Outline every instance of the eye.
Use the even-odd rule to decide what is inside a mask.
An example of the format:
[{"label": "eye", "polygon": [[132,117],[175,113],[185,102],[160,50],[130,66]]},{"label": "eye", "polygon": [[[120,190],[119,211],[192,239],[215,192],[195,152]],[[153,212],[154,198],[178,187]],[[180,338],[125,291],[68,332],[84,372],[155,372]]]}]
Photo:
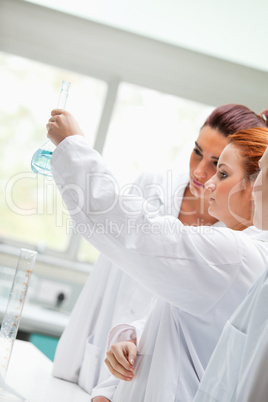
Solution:
[{"label": "eye", "polygon": [[218,173],[220,180],[226,179],[228,176],[228,174],[223,171],[219,171]]},{"label": "eye", "polygon": [[213,161],[213,165],[216,167],[217,167],[218,161]]},{"label": "eye", "polygon": [[203,156],[201,152],[200,152],[198,148],[194,148],[193,150],[195,153],[197,155],[202,157]]}]

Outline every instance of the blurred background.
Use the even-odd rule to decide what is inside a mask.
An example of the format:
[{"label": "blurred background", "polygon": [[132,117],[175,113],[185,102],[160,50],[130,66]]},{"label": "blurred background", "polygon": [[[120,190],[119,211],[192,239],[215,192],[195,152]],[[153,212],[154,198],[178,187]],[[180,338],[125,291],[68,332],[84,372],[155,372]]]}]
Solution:
[{"label": "blurred background", "polygon": [[53,360],[56,344],[67,322],[73,306],[98,256],[98,252],[88,243],[72,232],[70,219],[52,179],[32,173],[30,164],[33,153],[46,141],[46,124],[52,108],[56,107],[62,80],[70,81],[71,85],[66,108],[75,116],[87,137],[88,142],[102,154],[122,186],[131,183],[142,171],[160,171],[171,170],[177,173],[188,170],[188,158],[201,126],[214,107],[227,103],[240,103],[252,108],[257,113],[268,107],[268,59],[266,50],[268,3],[263,0],[225,0],[188,0],[134,0],[40,0],[34,1],[12,0],[0,0],[0,184],[1,188],[0,209],[0,320],[3,315],[21,247],[37,250],[38,255],[20,327],[19,338],[32,341]]}]

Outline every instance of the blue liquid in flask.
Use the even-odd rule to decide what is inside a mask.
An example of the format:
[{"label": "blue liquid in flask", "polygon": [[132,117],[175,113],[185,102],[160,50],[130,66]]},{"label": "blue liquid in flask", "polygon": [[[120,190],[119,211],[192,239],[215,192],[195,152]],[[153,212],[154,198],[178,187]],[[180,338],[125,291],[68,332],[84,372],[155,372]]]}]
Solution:
[{"label": "blue liquid in flask", "polygon": [[[42,174],[48,176],[52,176],[50,165],[51,160],[55,146],[51,141],[48,141],[40,148],[35,152],[32,158],[31,164],[31,168],[33,173]],[[62,81],[62,85],[58,102],[57,108],[64,109],[66,104],[70,83],[66,81]]]},{"label": "blue liquid in flask", "polygon": [[54,151],[50,151],[46,149],[40,148],[34,153],[31,164],[31,166],[33,173],[44,174],[42,175],[52,176],[50,168],[50,162]]}]

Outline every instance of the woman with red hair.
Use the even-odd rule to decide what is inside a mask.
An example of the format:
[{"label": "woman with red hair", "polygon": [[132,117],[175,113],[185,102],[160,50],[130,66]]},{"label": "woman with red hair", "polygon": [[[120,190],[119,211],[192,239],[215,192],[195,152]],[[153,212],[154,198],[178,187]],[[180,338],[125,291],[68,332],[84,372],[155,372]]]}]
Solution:
[{"label": "woman with red hair", "polygon": [[[268,390],[268,375],[267,371],[268,351],[268,269],[251,289],[247,297],[227,322],[207,367],[193,402],[227,402],[263,402],[267,400]],[[256,227],[268,232],[268,149],[259,161],[260,171],[254,185],[253,193],[255,206],[253,223]],[[244,138],[236,138],[241,143]]]}]

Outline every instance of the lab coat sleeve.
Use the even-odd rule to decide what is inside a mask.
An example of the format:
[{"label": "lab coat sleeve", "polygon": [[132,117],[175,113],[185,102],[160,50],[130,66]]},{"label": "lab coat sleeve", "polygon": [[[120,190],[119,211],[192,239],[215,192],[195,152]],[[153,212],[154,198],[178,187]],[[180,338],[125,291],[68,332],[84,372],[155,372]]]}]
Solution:
[{"label": "lab coat sleeve", "polygon": [[53,177],[73,220],[74,230],[82,235],[96,248],[120,268],[155,294],[175,306],[196,315],[205,313],[216,304],[232,285],[241,269],[242,253],[239,239],[248,237],[242,233],[236,233],[226,228],[202,227],[197,228],[183,226],[179,220],[171,216],[159,216],[159,211],[140,196],[122,194],[116,180],[105,164],[102,157],[95,151],[89,147],[84,138],[80,136],[71,136],[62,141],[55,150],[51,162]]},{"label": "lab coat sleeve", "polygon": [[94,387],[90,396],[92,402],[92,399],[98,396],[102,396],[106,397],[109,401],[112,401],[113,396],[116,389],[120,381],[120,380],[115,377],[111,375],[111,376],[101,383],[100,383],[95,387]]},{"label": "lab coat sleeve", "polygon": [[136,339],[136,345],[139,345],[139,343],[143,330],[148,318],[148,316],[147,316],[143,318],[143,319],[135,321],[130,324],[119,324],[113,327],[109,333],[108,336],[107,346],[107,350],[109,350],[114,343],[125,341],[132,340]]},{"label": "lab coat sleeve", "polygon": [[107,350],[109,350],[113,344],[117,343],[118,342],[128,341],[136,339],[136,330],[135,326],[128,324],[119,324],[114,327],[113,327],[108,335],[107,348]]}]

